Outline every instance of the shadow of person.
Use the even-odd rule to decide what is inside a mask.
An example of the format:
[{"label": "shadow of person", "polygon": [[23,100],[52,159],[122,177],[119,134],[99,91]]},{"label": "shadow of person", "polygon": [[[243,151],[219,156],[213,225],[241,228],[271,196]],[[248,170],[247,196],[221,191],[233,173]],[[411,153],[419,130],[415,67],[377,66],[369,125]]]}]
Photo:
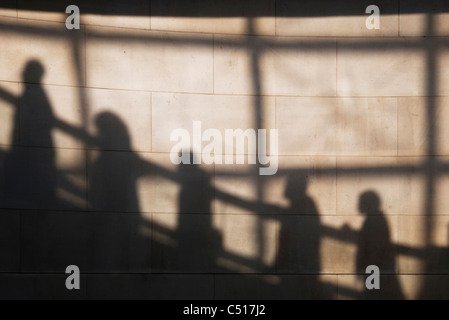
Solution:
[{"label": "shadow of person", "polygon": [[93,161],[90,165],[91,176],[89,190],[91,210],[101,211],[93,214],[93,219],[92,253],[91,257],[92,267],[95,271],[110,272],[148,272],[150,268],[150,239],[144,235],[140,231],[149,224],[141,217],[138,197],[137,184],[140,177],[147,173],[142,161],[135,152],[120,152],[107,150],[131,150],[131,140],[126,126],[120,118],[113,113],[105,112],[96,117],[97,136],[99,151],[93,152]]},{"label": "shadow of person", "polygon": [[210,175],[198,165],[193,164],[195,156],[190,152],[191,164],[179,164],[178,173],[181,189],[178,197],[179,207],[177,237],[178,241],[177,264],[176,269],[186,272],[198,273],[205,272],[214,272],[216,268],[216,261],[222,246],[222,237],[220,232],[214,228],[212,218],[212,210],[211,206],[213,198],[213,190],[210,179]]},{"label": "shadow of person", "polygon": [[38,209],[43,208],[54,208],[58,202],[56,194],[58,175],[55,160],[54,142],[52,136],[55,120],[51,105],[41,84],[45,71],[40,61],[33,60],[28,62],[23,72],[24,92],[20,98],[20,108],[15,108],[13,139],[12,143],[16,145],[5,158],[5,177],[3,197],[2,202],[6,207]]},{"label": "shadow of person", "polygon": [[390,231],[389,226],[384,214],[381,209],[381,201],[377,193],[370,191],[366,191],[360,196],[359,203],[359,210],[366,218],[358,238],[358,250],[356,262],[357,272],[361,274],[364,281],[368,277],[365,273],[367,267],[373,265],[379,267],[381,275],[390,274],[381,278],[381,290],[365,290],[360,298],[367,299],[404,299],[397,275],[397,261],[396,263],[397,254],[395,248],[390,239]]},{"label": "shadow of person", "polygon": [[119,154],[111,151],[118,149],[116,145],[120,145],[120,150],[131,150],[131,142],[128,130],[126,126],[121,119],[112,113],[108,112],[104,112],[96,117],[95,122],[98,134],[98,146],[100,150],[92,167],[92,179],[90,184],[90,188],[92,196],[91,201],[93,208],[107,211],[124,212],[140,212],[137,195],[136,182],[140,175],[131,164],[141,161],[136,153]]},{"label": "shadow of person", "polygon": [[[282,291],[288,290],[292,297],[299,298],[313,299],[320,298],[330,298],[321,296],[321,286],[319,276],[321,270],[320,255],[321,233],[321,226],[319,213],[314,201],[307,193],[308,183],[308,176],[291,176],[288,181],[285,195],[290,201],[290,215],[285,215],[280,218],[281,227],[279,237],[278,253],[276,261],[276,268],[279,273],[296,274],[307,274],[306,281],[302,286],[305,290],[300,290],[294,286],[287,288],[290,284],[284,283]],[[296,295],[301,291],[301,297]]]}]

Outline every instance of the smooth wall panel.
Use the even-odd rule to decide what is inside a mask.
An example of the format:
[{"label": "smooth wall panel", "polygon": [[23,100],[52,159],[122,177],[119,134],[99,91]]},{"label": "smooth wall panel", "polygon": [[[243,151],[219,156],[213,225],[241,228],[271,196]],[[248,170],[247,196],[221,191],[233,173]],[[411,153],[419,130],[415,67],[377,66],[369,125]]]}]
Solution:
[{"label": "smooth wall panel", "polygon": [[18,135],[17,135],[19,128],[16,122],[18,118],[16,118],[19,111],[19,106],[18,102],[19,90],[18,84],[16,83],[0,82],[0,123],[1,121],[0,130],[0,144],[4,146],[10,146],[18,143]]},{"label": "smooth wall panel", "polygon": [[83,89],[72,87],[54,86],[35,84],[21,84],[21,94],[19,99],[20,115],[17,121],[16,126],[20,128],[19,145],[28,147],[67,148],[80,149],[88,143],[82,130],[83,106],[80,101],[80,95]]},{"label": "smooth wall panel", "polygon": [[399,272],[402,274],[423,274],[427,273],[425,259],[429,257],[426,248],[426,231],[430,217],[422,216],[407,216],[405,217],[400,217],[399,242],[401,246],[399,261]]},{"label": "smooth wall panel", "polygon": [[21,239],[22,247],[22,271],[31,272],[48,272],[65,273],[65,268],[70,265],[77,265],[82,272],[109,273],[150,273],[150,262],[151,236],[149,232],[145,233],[146,229],[151,230],[150,218],[139,214],[119,213],[108,213],[102,214],[98,213],[76,212],[67,213],[59,212],[28,212],[23,215]]},{"label": "smooth wall panel", "polygon": [[[315,275],[300,275],[302,276],[276,275],[218,275],[216,278],[215,292],[217,300],[225,300],[234,299],[259,301],[260,300],[308,300],[329,299],[336,298],[337,294],[337,277],[332,275],[323,276],[319,277]],[[264,313],[268,314],[267,309]]]},{"label": "smooth wall panel", "polygon": [[365,283],[367,278],[369,275],[338,275],[339,293],[338,300],[397,300],[412,299],[402,285],[404,280],[408,281],[416,285],[417,280],[413,277],[405,279],[399,275],[380,275],[380,282],[381,290],[368,290]]},{"label": "smooth wall panel", "polygon": [[[449,155],[449,148],[446,140],[449,135],[449,130],[446,124],[449,119],[449,98],[426,98],[418,97],[416,98],[399,98],[398,101],[399,106],[398,111],[398,151],[400,156],[420,156]],[[433,119],[428,118],[433,114]]]},{"label": "smooth wall panel", "polygon": [[331,155],[384,156],[389,155],[394,157],[397,153],[397,98],[301,98],[277,97],[276,125],[279,130],[279,150],[281,155]]},{"label": "smooth wall panel", "polygon": [[[210,214],[212,211],[212,202],[214,194],[214,165],[174,165],[170,160],[170,154],[161,153],[163,154],[147,154],[143,159],[152,166],[152,173],[144,178],[139,183],[139,191],[141,207],[144,212],[165,213]],[[193,157],[198,157],[198,155],[193,155]]]},{"label": "smooth wall panel", "polygon": [[[19,142],[22,146],[71,148],[76,149],[87,147],[96,149],[117,150],[130,150],[151,151],[151,94],[143,92],[86,89],[82,88],[31,84],[23,84],[19,99],[19,117],[15,119],[14,128],[20,131],[20,138]],[[15,106],[2,109],[5,113],[10,110],[14,111]],[[5,134],[12,124],[5,123]],[[81,103],[87,97],[87,104]],[[5,117],[4,122],[9,118]]]},{"label": "smooth wall panel", "polygon": [[86,300],[86,277],[81,274],[80,281],[80,290],[67,290],[66,285],[67,275],[62,272],[62,274],[6,274],[0,275],[0,298],[3,300]]},{"label": "smooth wall panel", "polygon": [[148,31],[136,31],[112,28],[94,27],[88,27],[87,36],[87,81],[88,87],[137,90],[206,93],[213,93],[213,43],[211,35],[201,34],[172,33]]},{"label": "smooth wall panel", "polygon": [[[139,182],[152,174],[154,169],[151,163],[145,161],[142,155],[132,152],[92,151],[89,154],[89,168],[88,172],[89,192],[89,208],[94,211],[113,212],[142,212],[141,202],[150,201],[150,199],[141,199],[139,192]],[[116,172],[112,176],[111,172]]]},{"label": "smooth wall panel", "polygon": [[320,269],[322,273],[354,274],[355,273],[364,274],[367,267],[371,265],[377,265],[383,274],[393,274],[398,272],[397,260],[398,254],[398,218],[394,216],[368,216],[360,214],[359,216],[349,216],[345,217],[341,216],[333,217],[330,216],[322,217],[320,223],[320,228],[314,228],[322,232],[315,235],[313,239],[320,238],[320,243],[319,252],[311,251],[312,256],[319,257]]},{"label": "smooth wall panel", "polygon": [[56,23],[37,21],[18,20],[10,18],[0,18],[2,29],[0,36],[0,41],[7,50],[3,50],[0,54],[0,67],[1,71],[0,80],[33,83],[38,83],[59,85],[84,86],[84,33],[81,29],[69,33],[64,23]]},{"label": "smooth wall panel", "polygon": [[[82,31],[65,29],[67,2],[4,0],[0,12],[0,135],[0,268],[0,296],[6,299],[254,299],[447,299],[449,264],[449,150],[446,144],[449,95],[449,57],[446,46],[448,5],[444,0],[380,0],[375,3],[363,0],[305,1],[280,0],[240,1],[180,0],[80,1]],[[233,140],[233,164],[204,164],[205,149],[212,141],[202,141],[200,150],[195,149],[194,121],[201,121],[200,135],[209,129],[222,138],[214,147],[214,159],[221,159],[231,141],[225,140],[226,130],[279,130],[279,158],[271,153],[272,176],[261,176],[261,163],[247,164],[254,149],[246,143],[239,151]],[[203,158],[202,164],[174,164],[172,133],[179,128],[189,132],[189,160]],[[70,264],[81,267],[82,291],[67,291],[65,270]],[[367,291],[365,284],[368,265],[380,266],[382,291]],[[373,3],[381,8],[381,30],[366,29],[366,8]],[[244,164],[235,163],[239,154],[243,154]]]},{"label": "smooth wall panel", "polygon": [[86,192],[86,159],[85,152],[80,150],[39,148],[24,148],[14,147],[5,155],[3,167],[2,181],[3,189],[0,196],[0,203],[3,208],[32,209],[73,210],[87,209]]},{"label": "smooth wall panel", "polygon": [[153,237],[152,266],[154,272],[163,273],[269,273],[274,272],[276,248],[276,222],[274,217],[259,218],[254,216],[242,215],[221,215],[181,213],[177,215],[165,214],[153,214]]},{"label": "smooth wall panel", "polygon": [[198,32],[236,34],[246,34],[275,35],[275,0],[228,1],[222,0],[213,2],[206,0],[197,1],[173,0],[157,0],[151,2],[151,11],[152,15],[151,26],[153,30],[162,30],[192,32]]},{"label": "smooth wall panel", "polygon": [[336,96],[336,41],[332,39],[326,41],[318,39],[258,37],[224,36],[215,36],[214,69],[215,93],[257,95],[263,94],[270,95],[326,96]]},{"label": "smooth wall panel", "polygon": [[209,275],[91,275],[87,277],[88,288],[86,290],[88,299],[97,300],[139,300],[143,299],[154,300],[213,300],[214,280],[213,276]]},{"label": "smooth wall panel", "polygon": [[16,17],[17,15],[17,4],[16,6],[17,0],[5,0],[0,11],[0,16],[5,16]]},{"label": "smooth wall panel", "polygon": [[176,215],[168,214],[154,214],[153,217],[154,224],[153,228],[154,232],[154,238],[152,256],[152,272],[172,274],[180,273],[197,274],[207,274],[219,272],[219,260],[223,253],[223,238],[222,234],[213,222],[213,218],[211,212],[203,213],[199,212],[195,214],[183,211]]},{"label": "smooth wall panel", "polygon": [[[376,37],[382,36],[387,37],[398,36],[399,32],[398,27],[398,0],[383,0],[374,2],[367,0],[342,0],[332,1],[322,0],[318,1],[314,0],[299,1],[289,0],[282,0],[277,2],[276,23],[276,34],[283,36],[328,36],[347,37],[351,36]],[[366,20],[370,16],[366,14],[366,8],[373,4],[377,5],[381,11],[380,21],[381,26],[379,30],[371,30],[366,27]]]},{"label": "smooth wall panel", "polygon": [[[360,39],[342,40],[338,40],[338,95],[343,96],[421,96],[426,95],[426,68],[425,51],[419,47],[415,46],[416,40],[402,39],[373,39],[369,40],[361,38]],[[431,42],[426,45],[432,46]]]},{"label": "smooth wall panel", "polygon": [[[387,215],[409,215],[422,213],[425,187],[421,169],[422,158],[363,157],[365,158],[350,157],[343,157],[337,159],[337,214],[344,215],[358,214],[360,211],[360,203],[364,194],[368,192],[373,193],[380,203],[379,208]],[[374,215],[376,211],[372,207]]]},{"label": "smooth wall panel", "polygon": [[88,223],[89,248],[86,248],[90,254],[89,256],[88,267],[91,272],[106,274],[110,274],[123,273],[127,274],[138,273],[147,273],[151,272],[151,251],[152,247],[151,238],[151,220],[149,215],[137,213],[90,213],[88,216]]},{"label": "smooth wall panel", "polygon": [[[412,292],[416,292],[414,298],[414,299],[427,300],[447,300],[449,297],[447,289],[449,285],[449,276],[445,274],[443,275],[414,275],[401,276],[401,279],[403,279],[404,286]],[[407,285],[412,282],[409,289]]]},{"label": "smooth wall panel", "polygon": [[103,0],[94,2],[86,1],[82,4],[82,8],[80,7],[82,14],[82,23],[90,25],[112,26],[115,27],[127,28],[150,29],[151,24],[150,9],[150,3],[145,0],[133,0],[124,2],[119,0],[109,1],[111,0]]},{"label": "smooth wall panel", "polygon": [[449,36],[449,28],[447,24],[449,5],[446,1],[442,0],[418,1],[420,0],[400,0],[401,11],[400,18],[400,30],[401,36]]},{"label": "smooth wall panel", "polygon": [[89,249],[89,214],[85,213],[66,213],[60,212],[56,213],[38,212],[30,212],[22,215],[22,226],[21,239],[22,247],[21,254],[22,272],[55,273],[65,273],[66,268],[71,265],[76,265],[82,270],[88,270],[88,262],[93,252]]},{"label": "smooth wall panel", "polygon": [[[236,141],[232,142],[226,139],[226,130],[240,130],[244,132],[249,129],[254,131],[258,136],[258,130],[267,129],[267,140],[269,141],[269,130],[275,128],[275,99],[271,97],[264,97],[261,108],[257,109],[254,104],[258,98],[245,96],[203,95],[160,93],[153,93],[153,152],[170,152],[179,141],[170,141],[172,133],[179,129],[184,129],[189,131],[191,148],[193,148],[194,130],[194,122],[201,122],[201,128],[200,137],[203,138],[204,132],[210,129],[218,130],[222,138],[221,147],[214,151],[224,164],[224,155],[227,147],[233,145],[235,151]],[[202,144],[202,150],[194,150],[200,153],[212,140],[205,139]],[[261,119],[260,128],[257,123],[257,118]],[[246,146],[244,154],[249,154]]]},{"label": "smooth wall panel", "polygon": [[259,173],[259,169],[257,165],[242,165],[234,164],[232,165],[220,165],[216,166],[216,197],[214,203],[214,209],[216,213],[223,214],[261,213],[264,213],[258,202],[258,186],[261,186],[263,181],[267,181],[268,178],[260,177]]},{"label": "smooth wall panel", "polygon": [[[264,202],[267,206],[263,208],[263,212],[270,212],[285,215],[336,215],[336,157],[310,157],[290,156],[292,157],[281,156],[279,159],[279,170],[277,174],[264,180],[264,194],[263,196]],[[225,183],[225,176],[216,182]],[[228,189],[231,190],[231,184]]]},{"label": "smooth wall panel", "polygon": [[[388,157],[376,158],[338,158],[337,171],[337,187],[338,214],[345,215],[360,211],[359,203],[364,192],[374,192],[380,201],[381,207],[386,215],[447,215],[449,202],[447,196],[448,190],[448,177],[442,173],[448,162],[447,158],[432,159],[421,157],[410,157],[392,158]],[[432,182],[432,191],[429,191],[428,184]]]},{"label": "smooth wall panel", "polygon": [[338,95],[345,96],[399,96],[409,97],[431,96],[447,96],[449,92],[448,79],[449,58],[442,39],[436,38],[417,38],[385,39],[374,39],[370,41],[362,39],[338,40]]},{"label": "smooth wall panel", "polygon": [[[181,212],[194,213],[208,213],[213,196],[213,166],[184,165],[178,166],[171,163],[169,154],[153,154],[126,152],[92,151],[89,155],[89,193],[90,209],[95,211],[118,212],[175,213]],[[111,175],[111,171],[117,174]]]},{"label": "smooth wall panel", "polygon": [[339,140],[338,145],[338,152],[340,155],[363,156],[397,156],[398,134],[398,103],[396,98],[342,98],[337,100],[338,106],[338,131],[337,136]]},{"label": "smooth wall panel", "polygon": [[21,259],[20,255],[21,243],[20,235],[21,225],[21,215],[19,211],[11,211],[1,210],[0,215],[0,272],[20,272],[20,263]]},{"label": "smooth wall panel", "polygon": [[261,275],[217,275],[215,283],[215,298],[218,300],[222,300],[235,299],[260,301],[267,300],[273,300],[277,298],[275,290],[274,290],[280,281],[279,276]]},{"label": "smooth wall panel", "polygon": [[222,244],[223,252],[218,260],[219,268],[225,273],[273,273],[275,269],[276,245],[277,225],[273,216],[266,216],[262,217],[253,215],[214,215],[215,224],[222,235],[223,242]]},{"label": "smooth wall panel", "polygon": [[[127,28],[131,28],[150,29],[150,6],[149,1],[144,0],[118,1],[106,1],[104,0],[93,2],[81,0],[75,4],[79,7],[81,15],[81,24],[111,26]],[[69,14],[66,14],[66,8],[74,3],[70,1],[60,1],[56,2],[49,0],[42,1],[18,0],[18,14],[19,18],[50,21],[65,22]]]},{"label": "smooth wall panel", "polygon": [[447,253],[449,245],[448,239],[449,227],[449,218],[446,216],[405,216],[400,218],[399,240],[401,245],[400,252],[401,254],[399,264],[401,273],[424,274],[444,274],[448,272],[449,268],[449,261],[447,257]]},{"label": "smooth wall panel", "polygon": [[92,142],[90,146],[96,149],[124,151],[140,151],[147,152],[151,151],[152,131],[151,98],[151,93],[145,92],[135,92],[119,90],[89,89],[86,93],[88,100],[89,123],[88,130],[92,138]]},{"label": "smooth wall panel", "polygon": [[336,99],[324,98],[277,98],[276,126],[279,130],[279,151],[281,155],[335,155],[338,150],[338,107]]}]

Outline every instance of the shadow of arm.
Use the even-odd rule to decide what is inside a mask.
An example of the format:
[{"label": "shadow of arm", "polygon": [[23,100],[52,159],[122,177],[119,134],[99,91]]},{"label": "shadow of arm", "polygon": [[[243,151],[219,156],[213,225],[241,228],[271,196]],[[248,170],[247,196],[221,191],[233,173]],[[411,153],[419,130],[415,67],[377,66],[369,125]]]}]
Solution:
[{"label": "shadow of arm", "polygon": [[0,99],[1,99],[9,103],[14,106],[17,106],[17,97],[16,97],[10,93],[0,87]]},{"label": "shadow of arm", "polygon": [[74,137],[85,143],[90,147],[95,147],[99,145],[98,139],[97,139],[86,132],[86,130],[82,128],[78,128],[67,123],[59,119],[55,119],[55,128],[57,128]]}]

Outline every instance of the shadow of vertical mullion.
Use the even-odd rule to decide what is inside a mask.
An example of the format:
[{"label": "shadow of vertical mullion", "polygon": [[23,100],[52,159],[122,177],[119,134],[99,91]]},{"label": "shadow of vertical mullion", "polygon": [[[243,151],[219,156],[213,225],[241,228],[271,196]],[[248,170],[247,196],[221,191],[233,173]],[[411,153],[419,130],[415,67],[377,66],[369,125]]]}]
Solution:
[{"label": "shadow of vertical mullion", "polygon": [[[258,39],[256,34],[255,38],[250,35],[255,35],[256,31],[254,25],[254,19],[250,16],[247,21],[248,25],[247,29],[248,31],[248,49],[251,56],[251,71],[253,83],[254,97],[254,113],[255,117],[253,126],[254,125],[255,130],[262,129],[262,116],[261,112],[262,108],[262,83],[260,67],[260,48],[257,43]],[[261,213],[259,210],[263,201],[263,182],[260,177],[258,168],[254,166],[254,173],[257,192],[257,199],[256,214],[258,215],[256,228],[258,256],[261,264],[263,263],[265,244],[265,240],[264,221],[259,216]],[[256,44],[250,42],[252,38],[256,40]],[[259,154],[258,146],[257,144],[257,154]]]},{"label": "shadow of vertical mullion", "polygon": [[[425,227],[425,241],[427,246],[431,246],[431,241],[433,220],[433,216],[435,213],[435,201],[433,196],[435,192],[436,174],[435,175],[436,162],[435,157],[437,154],[437,142],[438,138],[436,120],[436,109],[437,107],[435,98],[438,92],[437,73],[437,60],[439,57],[439,53],[434,50],[433,46],[429,44],[426,46],[427,50],[426,56],[427,78],[426,76],[427,94],[427,131],[428,135],[427,156],[427,174],[425,201],[425,206],[423,214],[426,218]],[[434,35],[434,17],[432,13],[429,13],[427,17],[427,29],[426,34],[430,35]]]},{"label": "shadow of vertical mullion", "polygon": [[[87,80],[86,73],[86,63],[85,59],[86,55],[85,53],[87,49],[86,32],[86,27],[82,25],[82,29],[77,32],[82,32],[82,37],[75,35],[72,39],[72,49],[73,55],[74,65],[78,86],[78,97],[80,105],[81,115],[81,128],[84,128],[85,132],[88,133],[88,117],[89,119],[88,101],[86,93]],[[84,165],[86,166],[85,174],[86,188],[85,192],[84,197],[86,201],[85,205],[85,209],[88,210],[89,209],[88,198],[88,187],[89,189],[88,180],[88,152],[86,149],[85,154],[85,161]],[[83,48],[83,52],[80,52],[80,48]]]}]

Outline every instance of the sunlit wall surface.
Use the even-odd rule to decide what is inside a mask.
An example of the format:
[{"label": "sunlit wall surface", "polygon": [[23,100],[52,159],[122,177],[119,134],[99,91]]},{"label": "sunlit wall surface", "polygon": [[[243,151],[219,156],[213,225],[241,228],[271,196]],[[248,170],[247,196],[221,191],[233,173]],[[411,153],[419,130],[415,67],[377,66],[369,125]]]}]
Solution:
[{"label": "sunlit wall surface", "polygon": [[[1,0],[0,9],[0,298],[29,298],[270,299],[402,299],[449,298],[449,128],[449,5],[445,1],[377,0],[257,0],[234,1],[188,0],[66,1]],[[231,148],[234,156],[244,155],[245,164],[173,164],[171,133],[184,128],[194,140],[196,122],[201,121],[201,134],[210,128],[225,134],[226,130],[278,130],[279,167],[276,175],[260,176],[260,165],[248,164],[252,148]],[[82,276],[81,291],[68,291],[65,286],[68,265],[79,266]],[[75,3],[81,11],[81,30],[66,30],[66,7]],[[381,290],[367,291],[365,269],[372,264],[381,269]],[[366,28],[366,7],[374,4],[380,8],[380,30]],[[222,159],[230,141],[222,140],[222,148],[215,149],[215,159]],[[208,143],[204,141],[190,158],[201,159]]]}]

